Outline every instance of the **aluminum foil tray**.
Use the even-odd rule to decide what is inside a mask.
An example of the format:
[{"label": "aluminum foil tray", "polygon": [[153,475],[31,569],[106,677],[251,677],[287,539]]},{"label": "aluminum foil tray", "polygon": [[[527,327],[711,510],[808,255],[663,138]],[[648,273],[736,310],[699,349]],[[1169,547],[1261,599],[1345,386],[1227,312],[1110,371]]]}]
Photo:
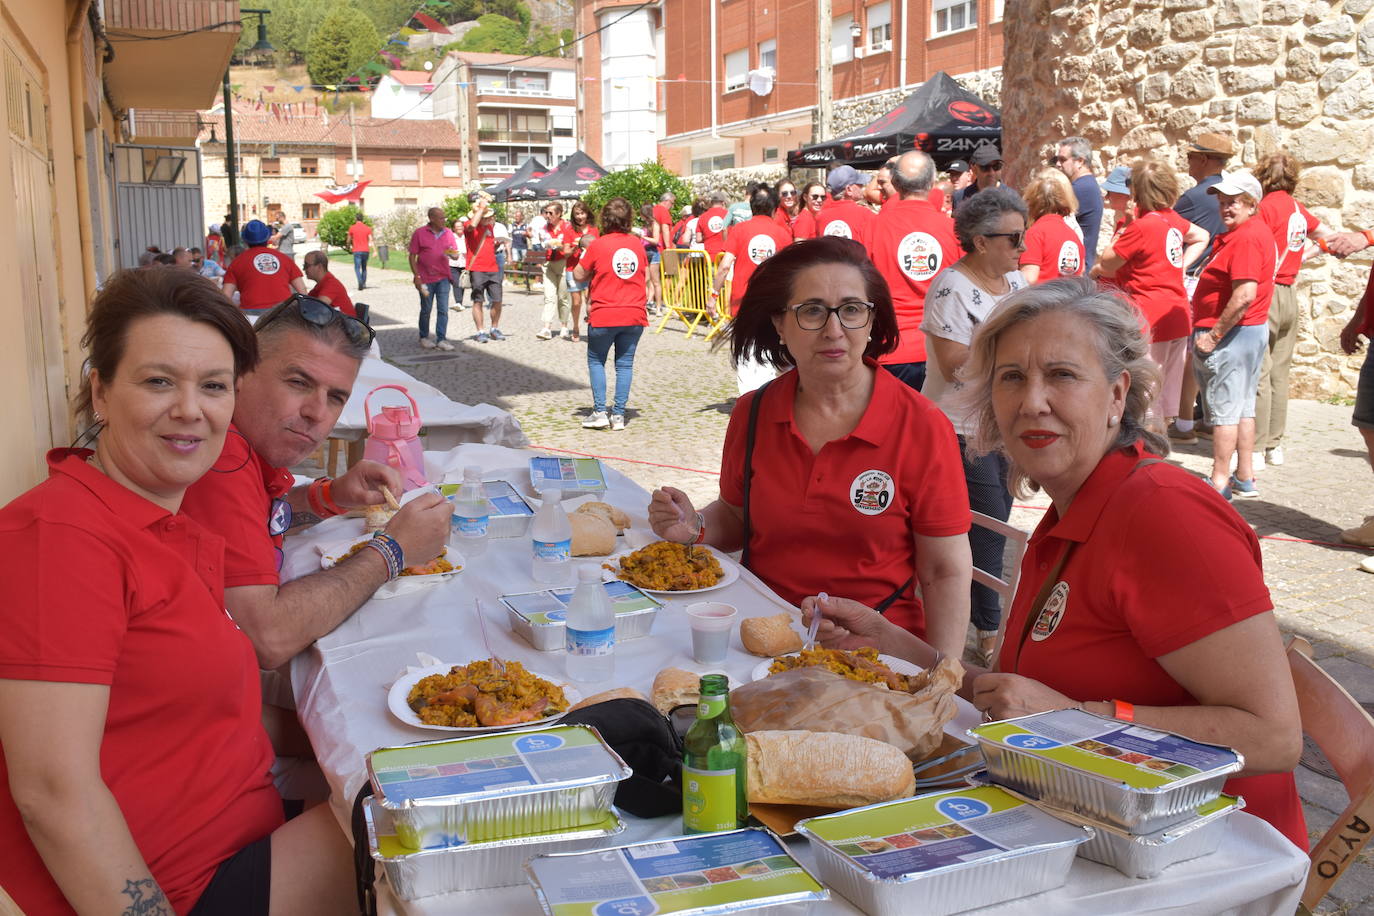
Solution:
[{"label": "aluminum foil tray", "polygon": [[594,848],[613,842],[626,828],[615,809],[601,823],[554,833],[425,850],[408,850],[396,838],[389,813],[371,798],[364,801],[370,854],[385,873],[392,890],[402,899],[409,900],[452,892],[524,884],[524,863],[531,857],[547,853],[577,851]]},{"label": "aluminum foil tray", "polygon": [[564,498],[590,494],[604,494],[607,488],[606,474],[600,460],[595,458],[544,456],[530,457],[528,464],[532,490],[535,495],[550,487],[561,489]]},{"label": "aluminum foil tray", "polygon": [[870,916],[901,916],[957,913],[1047,891],[1065,884],[1076,851],[1094,837],[1090,828],[1068,824],[1047,815],[1038,808],[996,787],[978,787],[929,794],[802,820],[796,827],[815,850],[818,871],[825,882]]},{"label": "aluminum foil tray", "polygon": [[368,755],[368,771],[378,804],[390,814],[398,840],[412,851],[549,833],[600,823],[610,814],[617,784],[631,775],[631,770],[590,725],[557,725],[544,729],[478,735],[448,740],[377,749]]},{"label": "aluminum foil tray", "polygon": [[[556,588],[542,591],[501,596],[500,600],[507,610],[511,629],[540,652],[565,649],[565,616],[574,588]],[[622,641],[649,636],[662,602],[627,582],[614,580],[602,584],[611,599],[615,614],[616,640]]]},{"label": "aluminum foil tray", "polygon": [[1244,767],[1243,756],[1233,750],[1070,708],[978,725],[966,733],[980,744],[991,780],[1055,807],[1138,834],[1153,833],[1195,816],[1195,810],[1218,797],[1228,776]]},{"label": "aluminum foil tray", "polygon": [[[486,495],[491,507],[488,529],[488,538],[516,538],[526,536],[534,511],[515,486],[506,480],[483,480]],[[440,485],[440,492],[451,500],[455,497],[460,486],[457,482]]]},{"label": "aluminum foil tray", "polygon": [[808,914],[815,903],[829,899],[829,892],[791,854],[775,834],[762,828],[678,837],[578,853],[541,855],[526,862],[525,870],[545,915],[554,916],[591,913],[642,914],[667,911],[680,916],[721,916],[742,912],[787,916]]}]

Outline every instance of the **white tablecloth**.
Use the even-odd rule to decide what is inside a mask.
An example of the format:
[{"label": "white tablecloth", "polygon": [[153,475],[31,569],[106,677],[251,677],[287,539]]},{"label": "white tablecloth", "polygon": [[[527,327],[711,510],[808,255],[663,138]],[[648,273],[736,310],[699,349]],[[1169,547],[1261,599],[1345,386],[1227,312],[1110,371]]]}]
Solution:
[{"label": "white tablecloth", "polygon": [[[562,675],[562,653],[536,651],[510,631],[499,595],[538,588],[530,577],[530,547],[524,538],[495,540],[456,577],[436,587],[391,599],[373,601],[293,661],[291,670],[298,711],[332,790],[331,802],[342,823],[347,824],[351,801],[365,781],[365,755],[376,747],[442,737],[445,733],[406,726],[389,714],[385,701],[387,688],[420,651],[454,664],[484,657],[472,599],[484,598],[493,652],[548,674]],[[1233,816],[1233,829],[1218,854],[1172,867],[1152,881],[1132,881],[1112,869],[1077,858],[1065,888],[989,910],[998,913],[1206,913],[1269,914],[1294,912],[1309,860],[1265,822],[1243,813]],[[651,636],[618,644],[614,682],[581,686],[585,695],[623,684],[648,694],[655,673],[667,665],[701,671],[690,658],[690,639],[682,610],[692,597],[670,598],[657,617]],[[479,913],[536,916],[540,911],[527,886],[450,895],[401,904],[384,897],[384,912],[415,914]],[[426,453],[429,471],[475,463],[526,488],[529,452],[472,443],[447,454]],[[742,570],[739,580],[709,597],[738,606],[742,616],[771,615],[791,608],[749,573]],[[312,543],[338,539],[347,526],[361,523],[339,518],[287,540],[285,574],[293,577],[319,568]],[[645,527],[646,492],[609,468],[607,500],[629,512],[637,526]],[[680,818],[630,819],[623,842],[680,834]],[[746,680],[759,660],[743,651],[736,635],[724,667],[735,684]],[[851,914],[860,912],[835,893],[830,903],[816,909],[816,913]],[[961,714],[946,731],[959,735],[975,718],[971,707],[961,701]],[[805,841],[793,841],[790,848],[808,865],[812,860]]]}]

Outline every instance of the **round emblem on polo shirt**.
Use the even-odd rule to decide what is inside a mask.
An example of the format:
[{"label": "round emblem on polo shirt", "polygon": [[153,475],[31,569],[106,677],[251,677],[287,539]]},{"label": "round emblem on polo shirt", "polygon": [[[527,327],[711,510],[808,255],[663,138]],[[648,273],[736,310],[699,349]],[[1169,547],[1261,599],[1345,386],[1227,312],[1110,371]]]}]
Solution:
[{"label": "round emblem on polo shirt", "polygon": [[1182,233],[1176,228],[1170,227],[1166,233],[1165,246],[1165,252],[1169,262],[1174,268],[1183,268],[1184,239]]},{"label": "round emblem on polo shirt", "polygon": [[719,215],[712,215],[707,222],[707,227],[711,233],[720,233],[724,228],[724,218]]},{"label": "round emblem on polo shirt", "polygon": [[892,476],[885,471],[873,469],[862,472],[855,477],[850,487],[850,499],[852,507],[862,514],[870,516],[881,514],[891,503],[896,490]]},{"label": "round emblem on polo shirt", "polygon": [[621,248],[616,250],[612,258],[612,269],[616,276],[622,279],[629,279],[635,276],[638,270],[639,261],[634,252],[627,248]]},{"label": "round emblem on polo shirt", "polygon": [[1031,640],[1036,641],[1042,641],[1052,636],[1064,618],[1070,589],[1067,582],[1061,580],[1055,585],[1036,620],[1031,632]]},{"label": "round emblem on polo shirt", "polygon": [[847,223],[842,220],[837,219],[828,223],[822,233],[827,236],[839,237],[852,239],[853,235],[851,230]]},{"label": "round emblem on polo shirt", "polygon": [[1300,211],[1295,210],[1288,219],[1287,232],[1287,251],[1296,252],[1303,249],[1307,235],[1307,224]]},{"label": "round emblem on polo shirt", "polygon": [[269,253],[264,252],[254,257],[252,263],[255,269],[260,273],[266,275],[272,275],[278,272],[281,268],[281,263],[276,257]]},{"label": "round emblem on polo shirt", "polygon": [[1065,241],[1061,247],[1058,259],[1058,271],[1061,276],[1078,276],[1081,272],[1082,264],[1079,252],[1079,246],[1071,241]]},{"label": "round emblem on polo shirt", "polygon": [[897,256],[898,264],[903,273],[914,281],[921,282],[930,280],[939,272],[942,262],[943,251],[938,241],[931,235],[925,232],[915,231],[904,236],[897,246]]},{"label": "round emblem on polo shirt", "polygon": [[759,265],[776,253],[776,242],[771,235],[759,234],[750,239],[747,248],[748,257],[753,264]]}]

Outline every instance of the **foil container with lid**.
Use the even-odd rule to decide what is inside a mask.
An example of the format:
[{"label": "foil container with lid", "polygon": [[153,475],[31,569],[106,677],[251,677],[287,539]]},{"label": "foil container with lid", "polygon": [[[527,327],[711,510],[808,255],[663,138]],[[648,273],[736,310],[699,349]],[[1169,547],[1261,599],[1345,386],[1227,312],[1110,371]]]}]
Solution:
[{"label": "foil container with lid", "polygon": [[[566,612],[575,589],[570,587],[501,596],[501,601],[507,610],[511,629],[540,652],[565,649],[566,631]],[[648,636],[662,602],[642,591],[630,583],[618,580],[602,583],[612,604],[617,642]]]},{"label": "foil container with lid", "polygon": [[482,735],[378,749],[368,754],[368,772],[378,805],[390,814],[399,843],[412,850],[476,843],[552,832],[603,822],[610,812],[617,784],[633,772],[590,725],[557,725],[546,728]]},{"label": "foil container with lid", "polygon": [[525,871],[546,916],[594,913],[641,914],[668,912],[686,916],[724,916],[744,911],[779,916],[809,913],[815,903],[829,899],[829,893],[794,856],[776,835],[764,828],[747,829],[677,837],[586,852],[541,855],[526,862]]},{"label": "foil container with lid", "polygon": [[405,847],[395,834],[390,814],[371,797],[364,804],[370,854],[384,872],[394,893],[406,901],[446,893],[518,885],[524,882],[523,864],[531,857],[547,853],[577,851],[598,847],[614,841],[626,828],[615,809],[600,823],[543,834],[455,846],[416,850]]},{"label": "foil container with lid", "polygon": [[1068,824],[1049,816],[1033,805],[995,787],[978,787],[938,792],[805,819],[796,828],[812,844],[820,877],[830,886],[870,916],[900,916],[957,913],[1047,891],[1065,884],[1077,849],[1094,837],[1090,828]]},{"label": "foil container with lid", "polygon": [[604,494],[607,488],[605,471],[599,459],[549,456],[534,456],[529,459],[529,474],[533,492],[537,495],[547,488],[556,488],[562,491],[563,499],[590,494]]},{"label": "foil container with lid", "polygon": [[977,725],[966,733],[979,743],[992,781],[1050,805],[1138,834],[1153,833],[1195,816],[1196,809],[1218,797],[1228,776],[1244,768],[1243,756],[1231,748],[1194,741],[1178,735],[1074,709],[1065,709]]},{"label": "foil container with lid", "polygon": [[[533,509],[512,483],[505,480],[498,479],[482,481],[490,508],[488,538],[516,538],[525,536],[534,513]],[[455,497],[461,484],[447,483],[440,486],[440,492],[451,501]]]}]

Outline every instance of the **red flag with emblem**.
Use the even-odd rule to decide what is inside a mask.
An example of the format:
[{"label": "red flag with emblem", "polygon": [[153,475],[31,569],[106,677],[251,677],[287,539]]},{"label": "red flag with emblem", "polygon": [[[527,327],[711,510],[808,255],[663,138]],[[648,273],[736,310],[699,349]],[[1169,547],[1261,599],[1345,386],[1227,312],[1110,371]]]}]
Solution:
[{"label": "red flag with emblem", "polygon": [[338,203],[344,201],[360,201],[364,191],[371,182],[367,178],[344,186],[334,186],[320,192],[314,192],[316,196],[330,203]]}]

